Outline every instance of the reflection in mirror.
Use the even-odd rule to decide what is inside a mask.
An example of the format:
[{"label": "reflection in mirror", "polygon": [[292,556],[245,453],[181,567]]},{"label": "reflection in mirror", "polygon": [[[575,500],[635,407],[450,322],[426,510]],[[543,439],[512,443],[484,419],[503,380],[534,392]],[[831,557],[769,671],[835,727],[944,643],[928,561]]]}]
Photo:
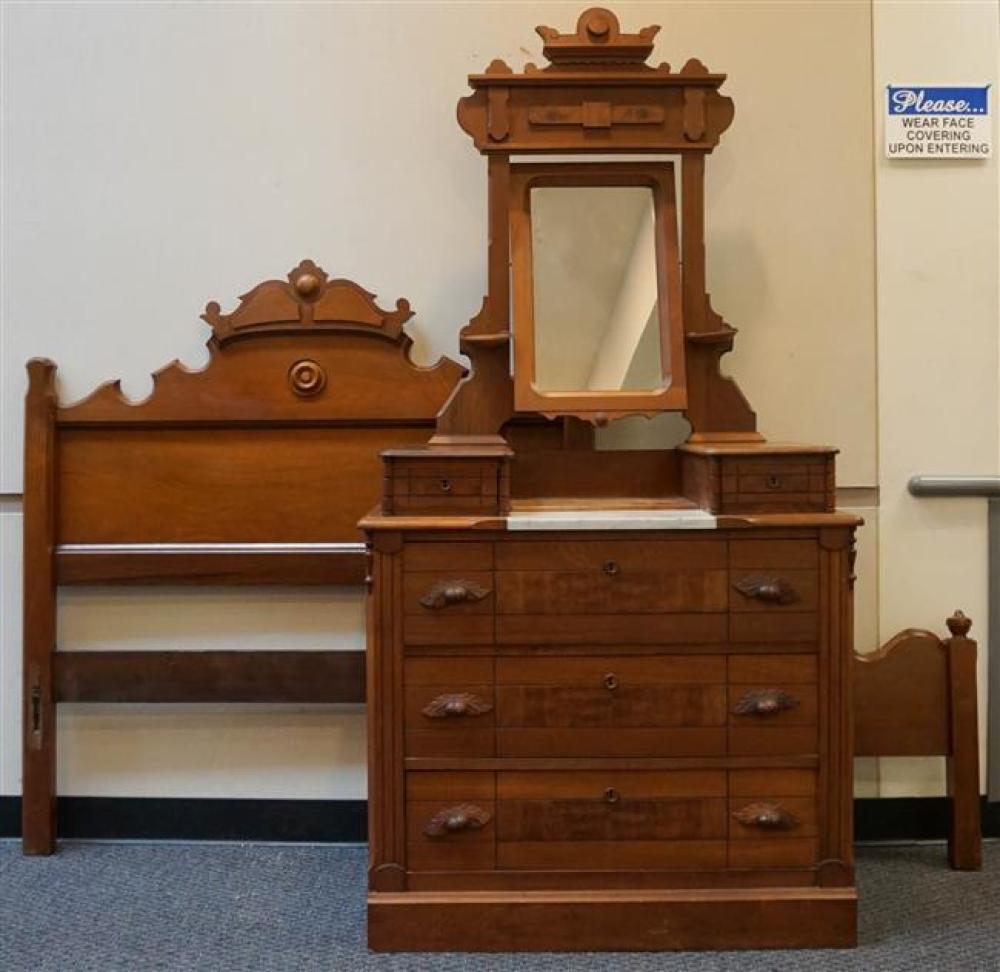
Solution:
[{"label": "reflection in mirror", "polygon": [[577,391],[655,391],[663,387],[670,363],[662,361],[655,248],[655,220],[652,189],[644,186],[543,186],[530,189],[532,273],[534,286],[535,389],[540,392]]},{"label": "reflection in mirror", "polygon": [[596,428],[594,435],[594,448],[598,451],[672,450],[689,440],[692,430],[690,422],[680,412],[663,412],[651,417],[636,415],[625,417],[602,428]]}]

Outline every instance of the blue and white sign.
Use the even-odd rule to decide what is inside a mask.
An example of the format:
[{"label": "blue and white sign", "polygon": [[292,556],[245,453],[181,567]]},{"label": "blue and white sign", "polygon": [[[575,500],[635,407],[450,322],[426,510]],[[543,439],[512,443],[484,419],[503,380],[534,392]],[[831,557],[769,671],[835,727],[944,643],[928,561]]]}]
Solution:
[{"label": "blue and white sign", "polygon": [[885,126],[885,141],[886,157],[890,159],[918,159],[951,160],[985,159],[992,157],[992,130],[989,100],[989,86],[954,86],[907,84],[888,85]]}]

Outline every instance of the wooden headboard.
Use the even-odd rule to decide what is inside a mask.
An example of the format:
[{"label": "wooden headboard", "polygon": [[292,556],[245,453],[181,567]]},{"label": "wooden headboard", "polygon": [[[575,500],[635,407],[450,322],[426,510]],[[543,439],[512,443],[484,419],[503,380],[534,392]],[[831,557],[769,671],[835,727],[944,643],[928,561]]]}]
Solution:
[{"label": "wooden headboard", "polygon": [[107,383],[79,403],[60,406],[55,391],[56,364],[39,358],[28,363],[24,516],[24,848],[31,853],[51,853],[55,837],[55,723],[57,702],[359,701],[364,698],[363,653],[339,651],[57,652],[56,586],[70,584],[362,584],[365,576],[364,544],[355,524],[379,499],[381,449],[423,443],[430,437],[436,416],[465,371],[449,358],[421,368],[408,357],[412,341],[402,328],[412,314],[405,299],[389,312],[376,305],[375,297],[350,280],[333,279],[308,259],[282,279],[268,280],[249,291],[230,315],[211,302],[202,318],[212,326],[207,367],[194,372],[175,361],[155,374],[152,395],[136,404],[123,397],[118,381]]}]

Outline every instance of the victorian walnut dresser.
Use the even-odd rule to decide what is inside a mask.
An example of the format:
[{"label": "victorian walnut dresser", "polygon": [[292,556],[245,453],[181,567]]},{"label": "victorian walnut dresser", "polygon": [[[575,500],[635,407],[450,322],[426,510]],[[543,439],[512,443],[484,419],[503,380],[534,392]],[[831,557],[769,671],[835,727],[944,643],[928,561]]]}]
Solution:
[{"label": "victorian walnut dresser", "polygon": [[[384,452],[383,500],[362,522],[370,543],[368,671],[370,826],[369,943],[374,950],[525,951],[847,946],[855,942],[856,910],[851,833],[852,751],[850,712],[854,517],[834,512],[834,448],[767,444],[738,386],[718,370],[736,332],[708,305],[704,261],[704,164],[733,118],[733,103],[718,91],[724,80],[693,59],[680,70],[647,66],[656,27],[624,34],[612,12],[595,7],[582,13],[573,34],[540,27],[549,66],[516,72],[495,60],[459,104],[458,121],[489,161],[489,291],[482,310],[460,334],[473,368],[438,416],[437,433],[426,446]],[[677,448],[597,451],[594,439],[626,415],[683,412],[691,432]],[[539,414],[562,426],[562,448],[508,444],[503,428],[515,414]],[[587,317],[607,279],[612,293],[598,327]],[[589,340],[586,367],[574,377],[559,369]],[[516,162],[547,153],[574,155],[573,162]],[[587,161],[588,154],[628,155],[626,162]]]}]

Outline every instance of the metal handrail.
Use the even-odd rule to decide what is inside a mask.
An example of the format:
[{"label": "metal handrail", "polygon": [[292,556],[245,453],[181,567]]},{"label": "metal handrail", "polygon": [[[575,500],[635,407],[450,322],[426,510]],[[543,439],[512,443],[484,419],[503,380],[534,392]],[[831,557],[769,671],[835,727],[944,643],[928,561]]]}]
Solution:
[{"label": "metal handrail", "polygon": [[988,535],[988,631],[989,636],[987,765],[988,801],[1000,801],[1000,476],[950,475],[917,475],[910,478],[908,485],[909,492],[916,497],[978,497],[987,499]]},{"label": "metal handrail", "polygon": [[982,497],[987,498],[1000,497],[1000,476],[953,475],[949,476],[935,475],[915,475],[909,480],[908,487],[910,493],[915,496],[942,497]]}]

